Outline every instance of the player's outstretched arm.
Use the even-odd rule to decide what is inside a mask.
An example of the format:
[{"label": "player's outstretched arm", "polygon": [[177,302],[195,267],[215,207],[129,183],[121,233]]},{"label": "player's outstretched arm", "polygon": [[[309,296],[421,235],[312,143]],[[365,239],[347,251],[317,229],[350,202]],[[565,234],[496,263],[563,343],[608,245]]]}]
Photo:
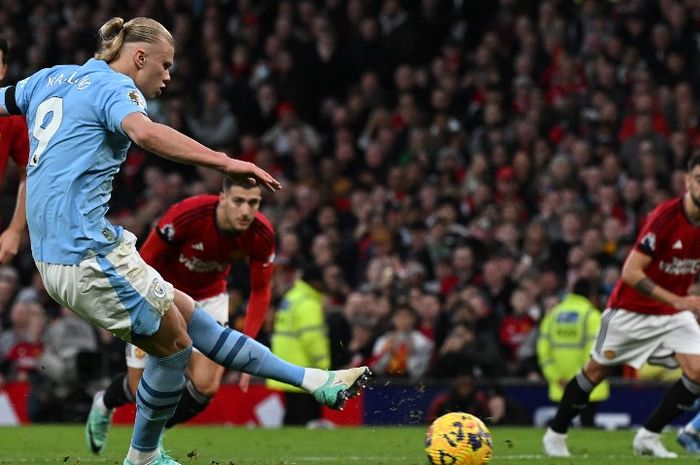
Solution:
[{"label": "player's outstretched arm", "polygon": [[22,166],[18,166],[20,180],[18,185],[15,209],[11,221],[7,228],[0,236],[0,264],[6,264],[12,260],[19,250],[19,246],[27,224],[25,207],[26,193],[26,168]]},{"label": "player's outstretched arm", "polygon": [[280,183],[264,170],[251,163],[233,159],[221,152],[214,151],[168,126],[154,122],[142,113],[135,112],[125,116],[121,123],[122,128],[132,141],[141,147],[162,157],[182,163],[202,166],[212,168],[231,176],[244,176],[249,178],[252,184],[258,182],[273,191],[281,189]]}]

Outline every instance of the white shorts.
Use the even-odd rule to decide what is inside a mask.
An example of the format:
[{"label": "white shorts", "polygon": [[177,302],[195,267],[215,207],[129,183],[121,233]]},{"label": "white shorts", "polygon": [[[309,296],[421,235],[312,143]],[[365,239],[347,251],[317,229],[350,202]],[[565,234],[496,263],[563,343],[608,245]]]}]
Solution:
[{"label": "white shorts", "polygon": [[[228,320],[228,316],[229,298],[228,293],[224,292],[213,297],[197,301],[199,306],[223,326],[227,326]],[[128,368],[144,369],[147,361],[147,354],[141,349],[133,345],[128,343],[125,348],[126,352],[126,364]],[[194,347],[193,351],[198,351]]]},{"label": "white shorts", "polygon": [[41,275],[44,286],[50,296],[60,304],[67,307],[84,319],[128,342],[152,335],[158,330],[162,316],[169,309],[174,297],[174,287],[162,278],[160,274],[142,260],[135,247],[136,237],[125,229],[119,244],[105,256],[95,255],[85,259],[76,265],[62,265],[37,262],[37,267]]},{"label": "white shorts", "polygon": [[676,353],[700,355],[700,327],[691,311],[683,311],[670,315],[651,315],[628,311],[623,309],[606,309],[602,315],[601,325],[591,352],[592,358],[600,364],[608,366],[626,364],[638,369],[647,361],[652,364],[675,368],[678,364],[674,357]]}]

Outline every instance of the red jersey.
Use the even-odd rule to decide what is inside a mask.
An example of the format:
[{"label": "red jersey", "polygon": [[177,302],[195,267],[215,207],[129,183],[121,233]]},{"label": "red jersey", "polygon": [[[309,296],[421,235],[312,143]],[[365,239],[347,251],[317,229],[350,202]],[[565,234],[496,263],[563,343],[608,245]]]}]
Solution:
[{"label": "red jersey", "polygon": [[[271,293],[270,286],[275,250],[275,232],[268,219],[259,211],[249,229],[240,233],[227,233],[219,230],[215,221],[215,212],[220,198],[216,195],[201,195],[188,198],[174,205],[165,213],[147,239],[140,251],[142,258],[159,272],[164,279],[196,300],[201,300],[215,296],[226,291],[227,284],[226,280],[233,262],[240,259],[248,259],[251,281],[251,294],[246,315],[245,333],[253,336],[257,335],[269,303]],[[254,313],[253,320],[249,321],[249,313]]]},{"label": "red jersey", "polygon": [[24,117],[16,115],[17,116],[4,117],[0,118],[0,175],[4,174],[10,156],[18,166],[24,167],[27,165],[29,152],[28,131]]},{"label": "red jersey", "polygon": [[[699,239],[700,227],[693,225],[687,217],[683,205],[683,198],[675,198],[662,203],[650,213],[638,236],[635,246],[637,251],[651,257],[651,261],[644,271],[654,283],[678,295],[685,296],[700,269],[700,243]],[[630,311],[648,314],[672,314],[678,311],[673,307],[639,292],[619,279],[608,301],[608,308],[620,308]]]}]

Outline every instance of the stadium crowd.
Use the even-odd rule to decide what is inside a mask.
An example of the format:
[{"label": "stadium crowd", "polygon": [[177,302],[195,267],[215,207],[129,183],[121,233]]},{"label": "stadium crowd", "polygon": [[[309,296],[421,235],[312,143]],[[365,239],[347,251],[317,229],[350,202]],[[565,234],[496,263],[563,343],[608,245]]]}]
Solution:
[{"label": "stadium crowd", "polygon": [[[60,63],[82,63],[94,54],[97,28],[109,17],[152,16],[172,31],[178,50],[170,84],[161,99],[149,102],[149,115],[212,147],[258,164],[283,182],[284,190],[266,195],[262,209],[277,230],[275,299],[289,288],[296,270],[310,262],[323,268],[327,296],[326,309],[335,367],[369,363],[380,376],[453,379],[465,373],[483,380],[506,376],[541,380],[535,349],[538,323],[580,277],[598,281],[602,308],[645,215],[662,200],[683,193],[685,161],[700,150],[700,122],[694,85],[699,77],[700,3],[677,0],[564,1],[352,0],[219,0],[47,0],[32,2],[2,0],[0,30],[13,47],[8,82],[14,82],[41,68]],[[26,242],[11,266],[0,267],[0,383],[33,378],[37,398],[55,391],[39,387],[60,385],[69,396],[73,380],[100,382],[123,367],[123,344],[58,307],[44,291]],[[218,192],[222,179],[217,173],[171,164],[134,147],[115,181],[111,218],[143,238],[166,208],[186,196]],[[243,264],[231,276],[231,325],[241,327],[247,276]],[[16,179],[10,170],[3,181],[2,217],[10,217]]]}]

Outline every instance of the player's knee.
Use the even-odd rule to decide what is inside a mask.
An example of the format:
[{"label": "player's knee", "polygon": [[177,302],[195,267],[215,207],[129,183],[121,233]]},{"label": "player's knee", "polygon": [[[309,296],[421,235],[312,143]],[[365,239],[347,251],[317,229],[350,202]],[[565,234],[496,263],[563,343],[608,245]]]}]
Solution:
[{"label": "player's knee", "polygon": [[174,344],[174,352],[179,352],[192,346],[192,341],[187,332],[185,327],[182,330],[178,332],[176,337],[173,342]]},{"label": "player's knee", "polygon": [[593,385],[596,385],[603,381],[607,377],[608,373],[608,368],[595,362],[591,360],[586,365],[584,369],[584,374]]},{"label": "player's knee", "polygon": [[198,392],[202,395],[210,398],[214,397],[217,393],[220,386],[220,382],[216,379],[212,379],[205,382],[199,381],[194,383],[194,386]]},{"label": "player's knee", "polygon": [[685,368],[684,372],[685,376],[694,382],[698,384],[700,384],[700,365],[696,364],[693,364]]},{"label": "player's knee", "polygon": [[178,312],[168,312],[161,322],[161,328],[158,332],[159,340],[166,344],[169,355],[179,352],[192,346],[192,342],[187,330],[187,324],[183,317]]}]

